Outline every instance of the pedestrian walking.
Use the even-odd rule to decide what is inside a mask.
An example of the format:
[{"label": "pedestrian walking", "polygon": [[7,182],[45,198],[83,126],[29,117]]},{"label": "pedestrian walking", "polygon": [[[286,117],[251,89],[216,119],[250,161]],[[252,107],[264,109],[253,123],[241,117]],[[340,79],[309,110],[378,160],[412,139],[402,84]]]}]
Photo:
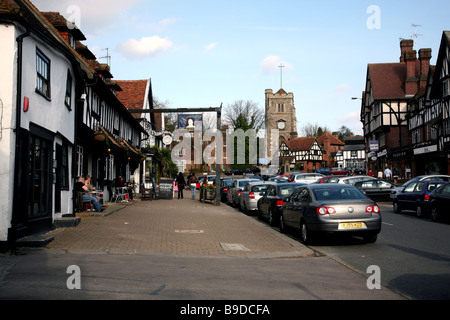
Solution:
[{"label": "pedestrian walking", "polygon": [[178,188],[178,199],[183,199],[183,192],[185,185],[185,180],[183,175],[180,171],[179,174],[177,178],[176,179],[176,185]]},{"label": "pedestrian walking", "polygon": [[389,168],[390,167],[386,167],[385,171],[384,169],[384,174],[386,181],[390,181],[391,180],[392,172]]},{"label": "pedestrian walking", "polygon": [[192,198],[193,200],[195,199],[196,191],[196,185],[197,179],[194,174],[189,177],[188,183],[190,187],[191,191]]}]

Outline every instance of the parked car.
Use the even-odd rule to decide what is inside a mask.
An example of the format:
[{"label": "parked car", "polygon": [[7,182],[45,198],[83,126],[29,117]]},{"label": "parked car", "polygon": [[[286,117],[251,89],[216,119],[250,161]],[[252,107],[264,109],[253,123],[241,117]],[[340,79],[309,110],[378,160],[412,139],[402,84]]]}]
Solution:
[{"label": "parked car", "polygon": [[241,211],[247,214],[254,211],[258,210],[257,203],[259,199],[263,196],[265,192],[270,186],[274,184],[274,182],[249,182],[244,188],[240,196],[240,202],[239,206]]},{"label": "parked car", "polygon": [[448,217],[450,214],[450,182],[436,189],[430,194],[431,219],[434,221],[437,221],[444,217]]},{"label": "parked car", "polygon": [[243,175],[243,174],[242,170],[238,169],[230,169],[226,171],[225,170],[225,175]]},{"label": "parked car", "polygon": [[300,187],[306,185],[302,183],[282,183],[278,184],[275,184],[269,187],[263,196],[259,199],[257,204],[258,210],[258,219],[268,218],[269,224],[273,226],[278,222],[281,208],[285,202],[286,198],[290,196],[294,190]]},{"label": "parked car", "polygon": [[261,173],[261,170],[259,168],[255,167],[250,167],[252,168],[247,168],[245,171],[245,173],[252,173],[256,175]]},{"label": "parked car", "polygon": [[290,227],[300,230],[301,241],[306,244],[311,242],[318,233],[336,233],[360,236],[367,242],[372,243],[376,241],[378,233],[381,231],[381,220],[380,210],[377,204],[366,196],[357,188],[353,186],[342,184],[312,184],[300,187],[287,199],[286,203],[282,208],[280,218],[280,231],[285,233],[286,227]]},{"label": "parked car", "polygon": [[338,182],[340,177],[345,177],[347,176],[338,175],[335,175],[331,176],[325,176],[318,179],[315,183],[336,183]]},{"label": "parked car", "polygon": [[252,173],[245,173],[245,178],[250,179],[256,179],[262,181],[264,181],[263,177],[262,177],[258,175],[256,175]]},{"label": "parked car", "polygon": [[220,187],[221,201],[223,202],[227,202],[227,196],[228,188],[231,186],[235,179],[222,179],[221,182]]},{"label": "parked car", "polygon": [[349,168],[344,168],[347,170],[356,175],[366,175],[366,170],[364,169],[353,167],[347,167]]},{"label": "parked car", "polygon": [[228,187],[227,194],[227,203],[233,207],[235,207],[239,205],[239,198],[242,191],[246,184],[250,182],[257,182],[260,180],[252,179],[237,179],[233,181],[232,185]]},{"label": "parked car", "polygon": [[345,168],[344,168],[335,167],[330,170],[329,175],[350,175],[351,171]]},{"label": "parked car", "polygon": [[362,176],[353,176],[341,177],[339,178],[337,183],[341,183],[345,184],[352,185],[359,181],[368,180],[374,180],[377,178],[369,176],[364,176],[364,175]]},{"label": "parked car", "polygon": [[418,217],[422,217],[427,214],[430,213],[431,209],[430,205],[431,203],[431,195],[432,191],[444,185],[450,183],[446,181],[414,181],[406,186],[403,190],[396,194],[393,203],[394,213],[400,213],[404,210],[411,210],[415,211]]},{"label": "parked car", "polygon": [[277,177],[272,177],[267,180],[267,181],[271,182],[280,183],[285,183],[289,181],[285,178]]},{"label": "parked car", "polygon": [[418,181],[450,181],[450,176],[448,175],[422,175],[414,178],[404,183],[402,186],[396,187],[391,191],[391,199],[394,199],[397,193],[404,189],[406,187],[411,183]]},{"label": "parked car", "polygon": [[322,174],[314,173],[297,173],[299,174],[294,174],[290,176],[288,181],[290,182],[301,183],[305,183],[307,184],[316,182],[319,179],[324,176]]},{"label": "parked car", "polygon": [[390,192],[395,186],[394,184],[383,180],[377,179],[372,179],[370,180],[365,180],[359,181],[353,184],[356,187],[369,197],[369,198],[373,200],[386,201],[390,201]]},{"label": "parked car", "polygon": [[318,168],[316,171],[316,173],[322,174],[325,175],[329,175],[331,170],[331,168],[325,167],[320,167],[322,168]]}]

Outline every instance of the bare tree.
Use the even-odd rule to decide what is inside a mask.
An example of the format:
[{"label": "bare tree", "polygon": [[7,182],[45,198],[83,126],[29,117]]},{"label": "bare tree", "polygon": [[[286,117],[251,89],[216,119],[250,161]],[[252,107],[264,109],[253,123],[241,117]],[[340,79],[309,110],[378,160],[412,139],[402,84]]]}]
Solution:
[{"label": "bare tree", "polygon": [[254,129],[257,131],[264,128],[265,122],[265,118],[264,111],[259,107],[257,103],[249,100],[237,100],[225,108],[223,122],[231,129],[236,129],[240,128],[244,130],[250,129]]},{"label": "bare tree", "polygon": [[319,126],[316,122],[315,124],[308,123],[304,125],[301,130],[302,134],[302,136],[307,137],[314,137],[318,138],[319,137],[326,132],[331,132],[328,127],[324,126],[324,127]]}]

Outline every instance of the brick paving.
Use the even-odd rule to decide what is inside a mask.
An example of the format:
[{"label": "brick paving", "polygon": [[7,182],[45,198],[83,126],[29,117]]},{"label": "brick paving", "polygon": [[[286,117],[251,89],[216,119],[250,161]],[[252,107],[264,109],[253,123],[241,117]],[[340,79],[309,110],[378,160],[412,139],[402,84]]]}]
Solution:
[{"label": "brick paving", "polygon": [[250,258],[309,257],[315,253],[297,241],[248,216],[222,203],[220,207],[208,202],[204,203],[191,199],[189,190],[183,199],[144,201],[137,200],[132,205],[116,204],[110,205],[103,215],[81,215],[81,223],[74,228],[55,229],[49,233],[54,236],[54,240],[47,245],[47,249],[54,250],[64,250],[70,252],[85,251],[112,253],[149,254],[197,255],[216,256],[236,256]]}]

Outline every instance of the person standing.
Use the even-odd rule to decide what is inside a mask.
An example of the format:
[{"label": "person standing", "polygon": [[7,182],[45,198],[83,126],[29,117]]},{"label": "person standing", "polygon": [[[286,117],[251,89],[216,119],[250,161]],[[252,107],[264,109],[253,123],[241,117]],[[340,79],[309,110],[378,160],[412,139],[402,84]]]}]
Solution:
[{"label": "person standing", "polygon": [[176,179],[176,184],[178,188],[178,199],[183,199],[183,190],[185,186],[185,179],[182,173],[180,171],[179,174]]},{"label": "person standing", "polygon": [[386,181],[390,181],[391,180],[392,172],[389,168],[390,167],[386,167],[385,171],[384,169],[384,174]]},{"label": "person standing", "polygon": [[194,174],[189,177],[188,183],[190,187],[191,191],[192,198],[193,200],[195,199],[196,191],[196,184],[197,180]]}]

